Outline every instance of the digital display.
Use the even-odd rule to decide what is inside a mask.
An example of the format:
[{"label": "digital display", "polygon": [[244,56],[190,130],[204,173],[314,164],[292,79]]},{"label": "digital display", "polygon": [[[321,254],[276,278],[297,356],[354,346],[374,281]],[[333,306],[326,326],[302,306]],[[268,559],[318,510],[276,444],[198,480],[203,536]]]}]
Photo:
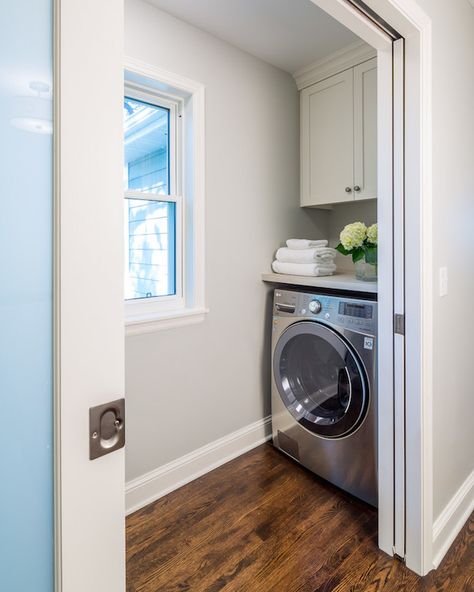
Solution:
[{"label": "digital display", "polygon": [[353,303],[339,302],[339,314],[359,318],[368,319],[372,319],[372,306],[368,305],[355,304]]}]

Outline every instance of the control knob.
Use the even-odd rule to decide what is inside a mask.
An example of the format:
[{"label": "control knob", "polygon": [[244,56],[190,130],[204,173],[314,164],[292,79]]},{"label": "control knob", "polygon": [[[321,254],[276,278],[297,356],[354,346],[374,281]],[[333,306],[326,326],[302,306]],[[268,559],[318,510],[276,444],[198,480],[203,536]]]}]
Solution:
[{"label": "control knob", "polygon": [[308,307],[311,313],[316,314],[317,314],[321,311],[322,307],[321,302],[318,300],[312,300],[311,302],[310,300]]}]

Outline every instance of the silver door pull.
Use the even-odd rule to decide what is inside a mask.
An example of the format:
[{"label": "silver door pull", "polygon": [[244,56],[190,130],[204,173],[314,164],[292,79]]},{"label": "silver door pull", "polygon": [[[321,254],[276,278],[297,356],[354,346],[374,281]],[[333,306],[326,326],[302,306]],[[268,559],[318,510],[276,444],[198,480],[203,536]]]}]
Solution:
[{"label": "silver door pull", "polygon": [[121,448],[125,445],[125,399],[122,398],[111,402],[91,408],[89,410],[90,428],[89,440],[90,448],[90,461]]}]

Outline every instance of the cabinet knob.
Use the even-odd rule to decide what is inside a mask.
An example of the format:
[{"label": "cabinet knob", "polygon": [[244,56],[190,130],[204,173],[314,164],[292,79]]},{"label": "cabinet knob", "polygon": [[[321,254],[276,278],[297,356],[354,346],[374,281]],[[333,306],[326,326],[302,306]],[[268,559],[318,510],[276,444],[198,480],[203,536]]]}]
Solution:
[{"label": "cabinet knob", "polygon": [[345,192],[350,193],[352,191],[351,187],[347,186],[345,189]]},{"label": "cabinet knob", "polygon": [[354,185],[354,191],[359,192],[361,190],[360,186],[356,185],[355,187]]}]

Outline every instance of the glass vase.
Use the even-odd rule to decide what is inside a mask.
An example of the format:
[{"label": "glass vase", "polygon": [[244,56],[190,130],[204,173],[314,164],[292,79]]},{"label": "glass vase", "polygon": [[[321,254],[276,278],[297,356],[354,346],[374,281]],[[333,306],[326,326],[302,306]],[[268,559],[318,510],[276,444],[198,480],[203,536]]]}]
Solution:
[{"label": "glass vase", "polygon": [[355,267],[356,279],[363,281],[373,282],[377,281],[377,264],[368,263],[363,259],[355,262]]}]

